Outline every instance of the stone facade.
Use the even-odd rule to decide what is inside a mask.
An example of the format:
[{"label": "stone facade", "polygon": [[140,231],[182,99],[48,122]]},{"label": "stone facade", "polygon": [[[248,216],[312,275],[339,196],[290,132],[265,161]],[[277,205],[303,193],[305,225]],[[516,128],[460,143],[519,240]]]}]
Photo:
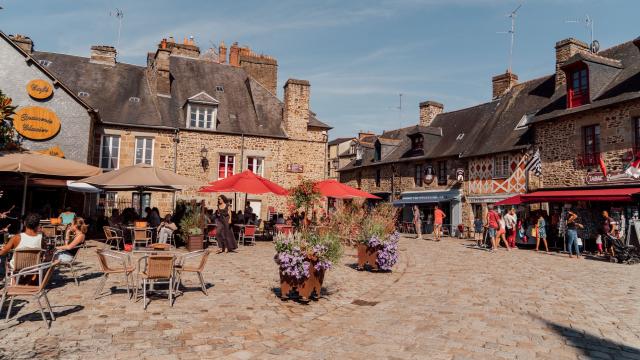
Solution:
[{"label": "stone facade", "polygon": [[492,98],[496,99],[503,95],[515,85],[517,84],[518,80],[518,76],[509,71],[508,71],[503,74],[492,77]]},{"label": "stone facade", "polygon": [[355,139],[344,139],[346,140],[336,144],[328,145],[327,172],[327,178],[338,179],[338,174],[337,170],[349,164],[355,157],[355,149],[356,143]]},{"label": "stone facade", "polygon": [[608,172],[622,172],[631,160],[627,157],[634,147],[634,136],[633,121],[640,116],[640,101],[636,100],[628,102],[583,112],[544,122],[535,125],[535,146],[540,149],[542,164],[542,174],[539,185],[543,188],[574,187],[588,185],[585,180],[587,173],[600,172],[600,168],[598,164],[591,166],[584,166],[580,164],[580,156],[584,151],[583,127],[587,126],[600,125],[600,151]]}]

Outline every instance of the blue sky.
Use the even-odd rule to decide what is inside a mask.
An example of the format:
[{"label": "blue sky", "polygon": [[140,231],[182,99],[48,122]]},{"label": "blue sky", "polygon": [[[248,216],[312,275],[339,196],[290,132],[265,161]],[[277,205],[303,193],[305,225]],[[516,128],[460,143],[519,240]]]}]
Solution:
[{"label": "blue sky", "polygon": [[[6,33],[23,33],[33,38],[36,49],[88,56],[91,44],[116,44],[117,20],[108,14],[116,8],[123,8],[124,16],[118,61],[145,65],[147,52],[153,50],[160,39],[171,35],[179,39],[192,34],[203,50],[223,40],[229,45],[234,41],[278,58],[280,91],[287,78],[308,79],[312,86],[312,107],[320,119],[335,127],[329,137],[350,136],[361,130],[381,131],[417,123],[419,101],[432,100],[444,103],[446,110],[453,110],[487,101],[491,95],[491,77],[506,70],[508,61],[508,35],[497,33],[508,30],[510,23],[505,15],[518,5],[520,1],[494,0],[434,0],[222,1],[130,1],[118,0],[54,1],[0,0],[0,29]],[[595,19],[595,37],[604,48],[638,37],[637,16],[640,12],[640,0],[524,0],[517,19],[513,69],[522,81],[554,72],[554,43],[569,36],[589,41],[588,31],[583,25],[565,22],[572,19],[583,19],[587,13]],[[400,92],[404,96],[402,113],[397,109]]]}]

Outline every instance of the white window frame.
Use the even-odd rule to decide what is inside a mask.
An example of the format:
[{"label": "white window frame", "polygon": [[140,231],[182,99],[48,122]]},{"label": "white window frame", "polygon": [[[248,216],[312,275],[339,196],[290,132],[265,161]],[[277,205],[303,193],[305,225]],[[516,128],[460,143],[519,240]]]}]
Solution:
[{"label": "white window frame", "polygon": [[[133,164],[135,165],[140,164],[144,164],[153,166],[154,151],[155,139],[151,137],[146,137],[143,136],[139,137],[135,137],[134,149]],[[143,157],[141,162],[137,162],[138,141],[143,140]],[[151,141],[151,145],[150,163],[146,164],[145,159],[146,161],[147,140]]]},{"label": "white window frame", "polygon": [[[217,116],[217,107],[215,104],[214,106],[201,104],[188,104],[187,108],[186,125],[187,128],[195,129],[212,130],[216,130]],[[198,126],[199,118],[201,111],[204,112],[204,126]],[[195,125],[192,127],[191,120],[192,109],[195,109],[196,116]],[[211,116],[210,123],[207,128],[207,117]]]},{"label": "white window frame", "polygon": [[[105,170],[115,170],[119,169],[119,159],[121,151],[121,137],[118,135],[114,135],[106,134],[101,136],[100,146],[99,167]],[[110,152],[112,152],[113,146],[113,139],[117,137],[118,143],[118,154],[116,158],[116,167],[111,167],[111,161],[108,161],[108,167],[103,167],[103,147],[106,136],[110,139],[109,142],[109,146]],[[112,155],[108,158],[111,159]]]},{"label": "white window frame", "polygon": [[[498,155],[493,157],[493,178],[508,178],[511,174],[510,164],[510,160],[508,155]],[[502,171],[498,171],[499,168]]]},{"label": "white window frame", "polygon": [[[259,176],[264,177],[264,159],[263,157],[253,156],[248,156],[247,159],[247,169],[249,169],[249,165],[251,164],[253,166],[254,170],[251,170],[253,173]],[[260,164],[260,172],[258,173],[254,171],[256,167],[259,161]]]},{"label": "white window frame", "polygon": [[[223,153],[218,155],[218,167],[217,169],[218,179],[224,179],[230,176],[234,175],[236,168],[235,169],[236,161],[236,155],[234,154],[225,154]],[[225,176],[220,178],[220,174],[219,169],[221,163],[220,158],[224,156],[225,158],[225,163],[224,161],[225,167]],[[232,168],[231,174],[229,174],[227,170],[227,166],[229,165],[229,157],[233,157]]]}]

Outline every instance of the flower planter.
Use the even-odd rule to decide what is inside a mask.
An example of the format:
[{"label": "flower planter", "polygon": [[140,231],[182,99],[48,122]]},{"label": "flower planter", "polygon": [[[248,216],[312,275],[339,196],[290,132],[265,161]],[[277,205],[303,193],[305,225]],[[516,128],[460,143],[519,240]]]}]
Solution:
[{"label": "flower planter", "polygon": [[281,295],[279,296],[283,299],[291,298],[291,292],[296,291],[303,301],[308,301],[314,294],[316,298],[320,297],[325,270],[324,269],[318,270],[314,270],[315,262],[311,262],[311,264],[308,278],[299,280],[292,276],[285,275],[280,271]]},{"label": "flower planter", "polygon": [[186,246],[189,252],[193,251],[202,250],[203,248],[204,239],[204,235],[191,235],[187,237],[187,238]]},{"label": "flower planter", "polygon": [[371,247],[364,244],[357,244],[358,266],[358,270],[364,270],[367,263],[371,268],[373,270],[378,270],[377,260],[378,252],[378,247]]}]

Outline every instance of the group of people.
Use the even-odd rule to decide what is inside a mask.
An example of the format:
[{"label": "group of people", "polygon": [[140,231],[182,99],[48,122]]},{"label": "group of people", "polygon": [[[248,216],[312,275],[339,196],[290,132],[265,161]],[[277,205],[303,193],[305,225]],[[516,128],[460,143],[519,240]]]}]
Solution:
[{"label": "group of people", "polygon": [[[446,214],[440,209],[438,205],[435,205],[433,213],[433,225],[434,241],[438,242],[441,241],[443,230],[443,224]],[[413,211],[413,223],[417,235],[416,238],[419,239],[423,239],[422,234],[422,221],[421,212],[418,206],[414,204]]]}]

